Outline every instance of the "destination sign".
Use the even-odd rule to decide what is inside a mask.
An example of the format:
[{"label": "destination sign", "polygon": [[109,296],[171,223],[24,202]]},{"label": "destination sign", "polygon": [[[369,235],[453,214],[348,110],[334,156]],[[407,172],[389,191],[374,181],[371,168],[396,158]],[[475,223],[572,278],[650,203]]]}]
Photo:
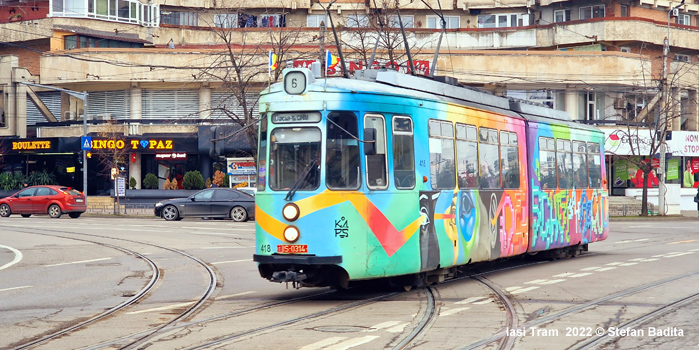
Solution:
[{"label": "destination sign", "polygon": [[277,113],[272,116],[272,121],[275,123],[291,123],[314,122],[319,122],[321,118],[320,113],[314,112],[299,112],[297,113]]}]

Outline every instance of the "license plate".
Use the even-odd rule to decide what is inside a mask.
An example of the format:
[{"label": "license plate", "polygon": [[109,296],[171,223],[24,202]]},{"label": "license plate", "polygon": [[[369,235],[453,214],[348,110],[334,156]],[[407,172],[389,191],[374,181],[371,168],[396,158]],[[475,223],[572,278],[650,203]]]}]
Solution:
[{"label": "license plate", "polygon": [[78,203],[81,203],[85,200],[81,199],[76,199],[75,201]]},{"label": "license plate", "polygon": [[288,254],[304,253],[308,253],[308,246],[306,245],[278,245],[277,248],[277,253]]}]

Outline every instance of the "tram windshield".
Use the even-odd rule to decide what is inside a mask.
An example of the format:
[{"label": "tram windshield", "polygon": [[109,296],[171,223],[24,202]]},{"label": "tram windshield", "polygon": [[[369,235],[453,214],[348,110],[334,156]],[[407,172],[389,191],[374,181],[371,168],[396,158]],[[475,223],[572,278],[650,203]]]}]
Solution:
[{"label": "tram windshield", "polygon": [[269,185],[272,190],[313,190],[319,187],[320,179],[321,131],[314,127],[307,127],[301,128],[291,127],[289,128],[276,128],[271,132],[270,141]]}]

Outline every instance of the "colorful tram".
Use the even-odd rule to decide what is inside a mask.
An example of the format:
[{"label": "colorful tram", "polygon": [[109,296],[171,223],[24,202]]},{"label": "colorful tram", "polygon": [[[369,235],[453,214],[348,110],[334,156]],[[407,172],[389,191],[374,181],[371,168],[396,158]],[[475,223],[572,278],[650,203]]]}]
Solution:
[{"label": "colorful tram", "polygon": [[309,69],[286,69],[283,81],[262,92],[256,209],[256,260],[262,277],[275,282],[293,282],[295,286],[326,286],[347,287],[351,281],[385,278],[405,288],[441,281],[453,274],[458,266],[530,253],[551,252],[561,255],[577,255],[591,243],[606,239],[608,232],[608,207],[604,157],[604,133],[596,128],[571,121],[567,113],[495,96],[451,83],[389,71],[363,70],[354,78],[316,79]]}]

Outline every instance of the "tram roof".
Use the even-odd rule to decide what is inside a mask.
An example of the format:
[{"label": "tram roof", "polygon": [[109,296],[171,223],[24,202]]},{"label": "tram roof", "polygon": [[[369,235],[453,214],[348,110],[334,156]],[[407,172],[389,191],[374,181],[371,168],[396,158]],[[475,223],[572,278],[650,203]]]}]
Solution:
[{"label": "tram roof", "polygon": [[[309,91],[359,91],[368,93],[402,95],[422,99],[453,102],[500,112],[500,113],[520,116],[526,120],[538,122],[553,122],[560,123],[580,129],[593,130],[600,130],[592,126],[573,121],[567,112],[553,109],[543,106],[537,105],[525,100],[497,96],[490,93],[473,88],[460,85],[452,78],[438,77],[441,81],[427,77],[410,75],[390,70],[363,70],[355,72],[355,76],[350,78],[335,77],[324,79],[317,79],[309,84]],[[282,83],[271,86],[269,92],[280,92],[284,90]]]}]

